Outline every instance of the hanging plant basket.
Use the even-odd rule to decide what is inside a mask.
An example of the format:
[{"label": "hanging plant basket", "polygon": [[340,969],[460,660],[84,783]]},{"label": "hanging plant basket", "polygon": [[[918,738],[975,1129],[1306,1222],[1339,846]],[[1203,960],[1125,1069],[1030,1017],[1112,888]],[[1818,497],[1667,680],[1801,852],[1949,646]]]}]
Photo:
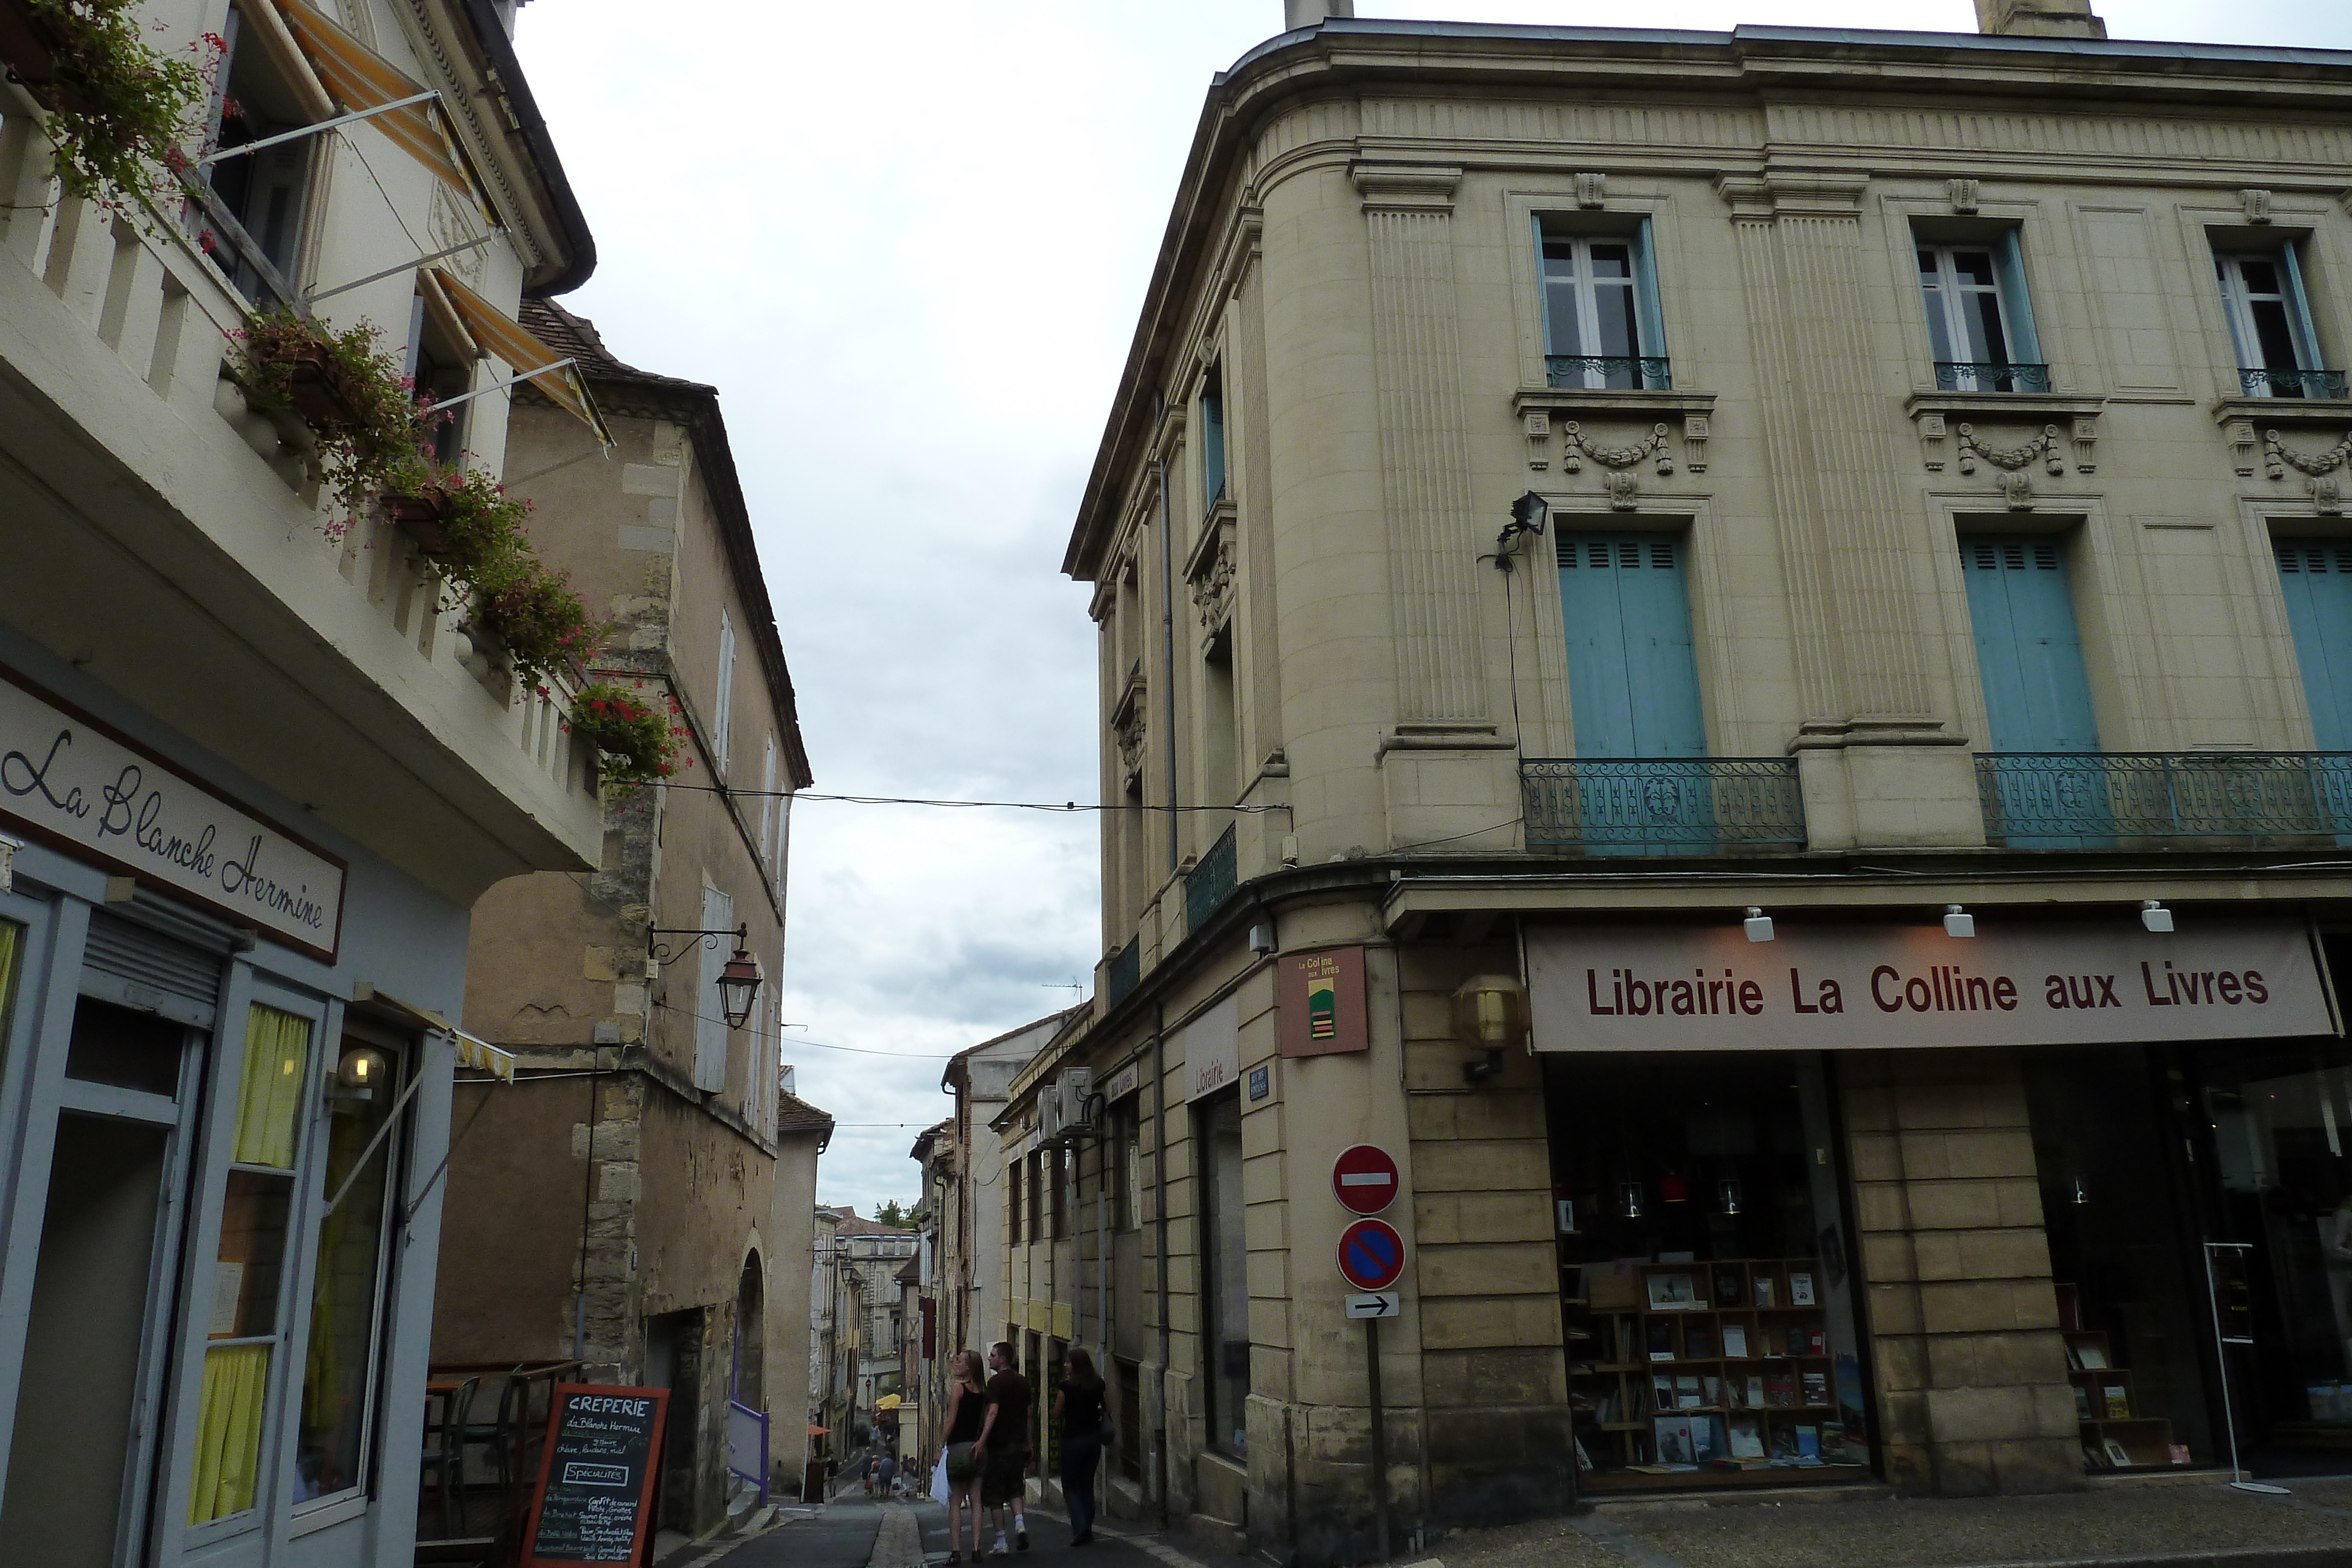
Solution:
[{"label": "hanging plant basket", "polygon": [[83,114],[95,113],[100,106],[94,96],[68,78],[61,66],[69,40],[48,8],[36,6],[31,0],[0,0],[0,63],[45,109]]},{"label": "hanging plant basket", "polygon": [[283,384],[291,408],[304,422],[320,434],[336,434],[352,428],[360,420],[360,403],[350,386],[329,361],[325,349],[303,344],[270,362],[282,368]]}]

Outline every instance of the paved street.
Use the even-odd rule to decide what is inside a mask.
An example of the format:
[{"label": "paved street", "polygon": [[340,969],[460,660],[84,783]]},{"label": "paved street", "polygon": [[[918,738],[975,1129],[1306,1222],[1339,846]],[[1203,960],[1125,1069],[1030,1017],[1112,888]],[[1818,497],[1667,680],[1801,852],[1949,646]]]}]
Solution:
[{"label": "paved street", "polygon": [[[854,1487],[819,1511],[721,1553],[698,1557],[697,1568],[909,1568],[943,1563],[949,1549],[945,1507],[928,1501],[883,1503]],[[1072,1549],[1066,1521],[1057,1514],[1033,1511],[1027,1517],[1032,1550],[1001,1560],[1010,1568],[1029,1563],[1066,1564],[1075,1568],[1215,1568],[1198,1552],[1177,1552],[1159,1539],[1112,1534],[1120,1526],[1099,1522],[1093,1545]],[[992,1545],[992,1530],[983,1543]]]}]

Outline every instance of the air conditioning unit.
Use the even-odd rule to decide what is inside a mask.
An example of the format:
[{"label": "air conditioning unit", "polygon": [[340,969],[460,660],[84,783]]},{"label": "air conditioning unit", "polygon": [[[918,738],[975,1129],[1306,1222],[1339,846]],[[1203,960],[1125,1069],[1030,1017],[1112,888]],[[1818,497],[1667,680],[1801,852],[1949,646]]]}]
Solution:
[{"label": "air conditioning unit", "polygon": [[1054,1084],[1054,1096],[1059,1103],[1060,1134],[1066,1139],[1096,1136],[1096,1130],[1090,1120],[1090,1103],[1094,1089],[1094,1072],[1090,1068],[1074,1067],[1064,1070]]}]

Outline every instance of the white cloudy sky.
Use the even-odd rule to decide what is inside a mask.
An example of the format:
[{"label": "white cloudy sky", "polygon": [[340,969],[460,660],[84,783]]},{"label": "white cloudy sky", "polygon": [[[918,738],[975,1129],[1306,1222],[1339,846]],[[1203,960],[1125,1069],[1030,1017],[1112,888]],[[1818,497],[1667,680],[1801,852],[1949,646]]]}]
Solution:
[{"label": "white cloudy sky", "polygon": [[[1209,77],[1281,26],[1281,0],[536,0],[522,16],[517,43],[600,247],[597,273],[567,304],[595,319],[614,350],[641,367],[718,384],[763,551],[819,789],[959,799],[1093,800],[1094,663],[1085,591],[1056,570]],[[796,813],[784,1016],[801,1091],[844,1124],[820,1169],[823,1200],[872,1206],[917,1190],[907,1151],[916,1132],[945,1113],[937,1059],[1069,1002],[1100,950],[1095,827],[1091,818],[805,802]],[[1363,16],[1724,28],[1741,22],[1973,31],[1970,0],[1657,0],[1617,16],[1573,0],[1361,0]],[[2352,48],[2352,6],[2340,0],[2095,0],[2114,37]]]}]

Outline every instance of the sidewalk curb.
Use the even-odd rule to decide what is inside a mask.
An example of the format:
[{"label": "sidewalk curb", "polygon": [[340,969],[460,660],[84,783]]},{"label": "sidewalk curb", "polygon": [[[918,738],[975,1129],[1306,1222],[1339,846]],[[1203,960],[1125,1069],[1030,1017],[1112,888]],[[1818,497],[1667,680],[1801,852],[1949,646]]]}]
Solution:
[{"label": "sidewalk curb", "polygon": [[2042,1560],[1980,1564],[1954,1565],[1954,1568],[2352,1568],[2352,1543],[2310,1545],[2255,1546],[2168,1553],[2152,1553],[2120,1556]]}]

